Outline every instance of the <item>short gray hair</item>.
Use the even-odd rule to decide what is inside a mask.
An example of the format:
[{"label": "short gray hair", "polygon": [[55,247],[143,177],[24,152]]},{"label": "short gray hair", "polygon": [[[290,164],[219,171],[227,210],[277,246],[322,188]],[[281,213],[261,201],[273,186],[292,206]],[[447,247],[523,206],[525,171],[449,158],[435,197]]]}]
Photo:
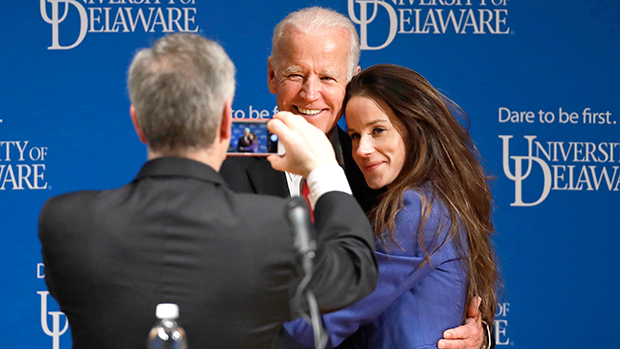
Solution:
[{"label": "short gray hair", "polygon": [[213,143],[226,100],[234,96],[235,88],[235,67],[223,48],[218,44],[197,34],[175,33],[158,39],[151,48],[143,49],[136,53],[128,72],[128,86],[131,102],[134,107],[139,123],[152,150],[166,152],[171,152],[209,148]]},{"label": "short gray hair", "polygon": [[345,16],[333,10],[320,7],[309,7],[291,13],[276,25],[272,40],[272,50],[270,58],[272,65],[275,69],[279,69],[280,60],[278,46],[281,38],[286,29],[291,28],[307,33],[323,33],[329,29],[338,28],[347,30],[350,35],[350,48],[348,57],[349,65],[349,79],[354,75],[359,64],[360,52],[359,36],[353,23]]}]

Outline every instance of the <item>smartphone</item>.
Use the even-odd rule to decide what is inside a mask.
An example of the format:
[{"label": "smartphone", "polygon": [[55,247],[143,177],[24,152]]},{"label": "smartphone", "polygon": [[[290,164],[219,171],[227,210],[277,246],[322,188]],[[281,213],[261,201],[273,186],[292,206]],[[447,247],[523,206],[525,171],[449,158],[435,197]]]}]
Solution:
[{"label": "smartphone", "polygon": [[270,133],[267,128],[267,124],[271,119],[233,119],[231,130],[231,141],[228,150],[228,156],[267,156],[273,154],[283,154],[283,148],[278,139],[277,135]]}]

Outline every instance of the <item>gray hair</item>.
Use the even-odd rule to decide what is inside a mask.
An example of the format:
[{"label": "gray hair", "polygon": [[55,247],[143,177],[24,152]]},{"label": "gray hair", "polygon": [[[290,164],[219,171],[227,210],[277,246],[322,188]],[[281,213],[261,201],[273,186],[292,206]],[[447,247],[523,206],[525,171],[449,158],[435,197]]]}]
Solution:
[{"label": "gray hair", "polygon": [[176,33],[158,39],[151,48],[143,49],[136,53],[128,72],[128,84],[130,99],[135,111],[140,125],[151,149],[157,151],[170,152],[208,148],[213,144],[226,100],[234,96],[235,88],[235,67],[223,48],[218,44],[197,34]]},{"label": "gray hair", "polygon": [[299,30],[305,33],[323,33],[329,29],[338,28],[347,30],[350,35],[350,49],[348,57],[349,63],[349,79],[355,74],[360,58],[360,50],[359,37],[355,27],[351,21],[343,15],[330,9],[319,7],[309,7],[291,13],[276,25],[272,40],[272,50],[270,60],[275,70],[279,68],[280,60],[278,47],[281,38],[286,29],[290,28]]}]

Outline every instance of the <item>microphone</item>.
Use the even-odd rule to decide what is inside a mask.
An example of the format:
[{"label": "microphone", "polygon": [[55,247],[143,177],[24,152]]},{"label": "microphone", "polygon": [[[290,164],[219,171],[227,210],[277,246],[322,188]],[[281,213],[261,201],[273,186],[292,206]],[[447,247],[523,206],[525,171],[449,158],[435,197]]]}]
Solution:
[{"label": "microphone", "polygon": [[[292,303],[298,310],[302,318],[312,325],[315,343],[315,348],[320,349],[324,348],[329,339],[323,328],[317,302],[312,290],[308,288],[313,272],[313,260],[315,253],[316,243],[313,237],[313,230],[314,226],[311,222],[311,216],[306,201],[300,196],[290,198],[285,208],[285,215],[287,219],[293,227],[294,241],[294,246],[300,256],[304,274],[302,279],[298,286]],[[310,316],[305,312],[302,304],[302,300],[305,295]]]},{"label": "microphone", "polygon": [[285,209],[285,216],[293,227],[294,237],[294,245],[298,253],[303,256],[307,256],[313,258],[316,245],[312,232],[313,225],[311,223],[310,213],[305,200],[301,197],[292,197],[288,202]]}]

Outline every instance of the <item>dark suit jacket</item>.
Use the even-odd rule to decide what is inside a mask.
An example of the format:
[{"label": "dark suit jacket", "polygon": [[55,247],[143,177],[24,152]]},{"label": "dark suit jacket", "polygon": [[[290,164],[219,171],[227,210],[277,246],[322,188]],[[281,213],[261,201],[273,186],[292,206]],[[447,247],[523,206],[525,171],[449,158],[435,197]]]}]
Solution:
[{"label": "dark suit jacket", "polygon": [[[42,209],[39,224],[39,233],[46,270],[46,282],[51,293],[69,319],[74,348],[144,348],[149,330],[156,321],[155,306],[163,301],[177,303],[180,308],[180,321],[187,332],[189,348],[273,348],[283,322],[293,318],[288,301],[298,282],[291,229],[284,217],[285,199],[233,193],[227,187],[219,174],[204,164],[181,158],[161,158],[147,162],[132,182],[118,189],[102,191],[82,191],[51,198]],[[315,259],[315,273],[311,285],[323,312],[343,307],[373,291],[377,276],[373,250],[371,228],[352,196],[331,191],[318,200],[315,212],[318,246]]]}]

